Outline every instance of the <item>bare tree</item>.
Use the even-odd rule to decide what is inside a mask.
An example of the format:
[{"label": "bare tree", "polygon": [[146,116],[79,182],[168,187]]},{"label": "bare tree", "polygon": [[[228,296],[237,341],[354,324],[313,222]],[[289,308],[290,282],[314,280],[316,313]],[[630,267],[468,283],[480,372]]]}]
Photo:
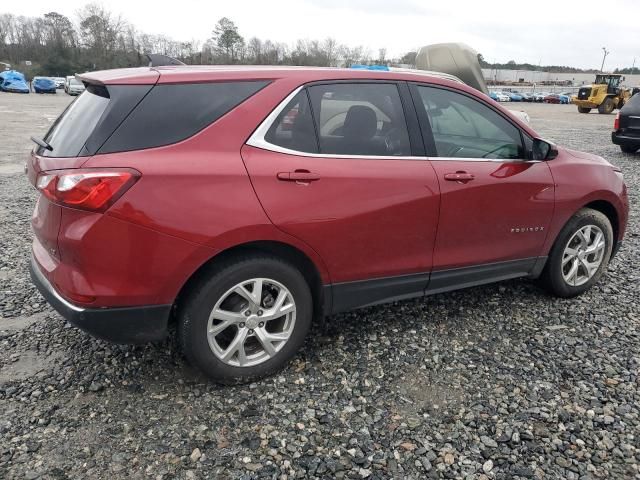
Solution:
[{"label": "bare tree", "polygon": [[244,38],[238,33],[238,29],[234,22],[226,17],[222,17],[217,23],[214,29],[212,39],[212,44],[216,46],[220,54],[222,52],[225,62],[235,63],[244,47]]}]

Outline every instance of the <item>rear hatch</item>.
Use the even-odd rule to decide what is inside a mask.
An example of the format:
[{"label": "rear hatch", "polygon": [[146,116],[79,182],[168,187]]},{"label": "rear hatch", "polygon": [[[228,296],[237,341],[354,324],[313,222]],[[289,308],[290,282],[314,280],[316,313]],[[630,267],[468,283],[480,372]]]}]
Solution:
[{"label": "rear hatch", "polygon": [[619,122],[619,127],[625,134],[635,136],[640,136],[640,94],[636,94],[626,103],[620,111]]},{"label": "rear hatch", "polygon": [[[157,72],[144,68],[146,84],[129,84],[125,83],[103,84],[99,71],[95,77],[80,77],[87,89],[68,106],[52,125],[44,137],[32,151],[26,166],[26,172],[29,180],[34,187],[38,188],[38,178],[45,178],[44,172],[81,168],[91,156],[95,154],[136,106],[153,87],[159,76]],[[34,244],[34,253],[45,274],[49,274],[56,266],[56,262],[60,259],[58,248],[58,235],[63,218],[65,208],[47,199],[44,195],[39,195],[32,219],[32,226],[35,235]],[[133,76],[131,82],[141,81],[139,77]],[[120,82],[126,82],[128,78],[122,78]]]}]

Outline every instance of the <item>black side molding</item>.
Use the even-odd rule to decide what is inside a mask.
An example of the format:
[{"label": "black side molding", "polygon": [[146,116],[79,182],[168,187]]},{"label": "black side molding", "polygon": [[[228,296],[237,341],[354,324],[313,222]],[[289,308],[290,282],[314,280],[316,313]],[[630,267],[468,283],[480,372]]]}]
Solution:
[{"label": "black side molding", "polygon": [[536,264],[537,257],[526,259],[500,262],[476,266],[458,268],[432,272],[430,283],[424,294],[433,294],[505,280],[521,277],[525,277],[530,275]]},{"label": "black side molding", "polygon": [[541,273],[548,258],[544,256],[488,264],[400,276],[358,281],[339,283],[324,286],[325,314],[333,314],[367,306],[424,296],[521,277],[537,278]]},{"label": "black side molding", "polygon": [[332,295],[332,314],[366,306],[423,296],[429,281],[429,273],[420,273],[420,274],[391,277],[360,281],[347,282],[330,285],[325,287],[332,291],[328,292],[325,291],[325,295]]}]

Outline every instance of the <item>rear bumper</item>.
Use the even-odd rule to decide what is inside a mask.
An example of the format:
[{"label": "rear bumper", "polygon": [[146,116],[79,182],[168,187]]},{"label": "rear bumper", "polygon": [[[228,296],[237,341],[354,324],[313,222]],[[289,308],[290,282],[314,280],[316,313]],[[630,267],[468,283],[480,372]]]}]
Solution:
[{"label": "rear bumper", "polygon": [[612,142],[617,145],[637,147],[640,147],[640,136],[634,136],[618,131],[613,131],[611,135],[612,137]]},{"label": "rear bumper", "polygon": [[108,308],[83,308],[70,303],[60,295],[42,273],[36,261],[32,256],[30,266],[30,274],[33,282],[50,305],[68,321],[72,324],[98,338],[118,343],[143,343],[160,340],[166,337],[171,305],[160,305]]}]

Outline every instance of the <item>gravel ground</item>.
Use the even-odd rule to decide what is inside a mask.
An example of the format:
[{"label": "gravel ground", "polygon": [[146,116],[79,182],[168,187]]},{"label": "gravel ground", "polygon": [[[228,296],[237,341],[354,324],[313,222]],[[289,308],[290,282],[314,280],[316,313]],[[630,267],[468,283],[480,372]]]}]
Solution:
[{"label": "gravel ground", "polygon": [[528,281],[514,281],[368,309],[332,317],[327,332],[314,331],[302,352],[282,373],[258,383],[233,387],[214,386],[186,365],[172,341],[146,346],[118,346],[99,341],[69,326],[45,304],[28,281],[29,219],[35,195],[22,175],[13,173],[28,148],[27,136],[39,131],[68,103],[68,96],[0,95],[0,109],[22,112],[33,121],[20,125],[4,121],[0,128],[3,173],[0,183],[0,478],[54,479],[113,478],[193,479],[200,478],[398,478],[539,479],[640,478],[640,217],[640,156],[623,155],[609,140],[613,116],[576,114],[574,106],[522,104],[540,133],[565,145],[605,156],[623,169],[630,192],[632,211],[625,245],[600,284],[577,300],[551,299]]}]

